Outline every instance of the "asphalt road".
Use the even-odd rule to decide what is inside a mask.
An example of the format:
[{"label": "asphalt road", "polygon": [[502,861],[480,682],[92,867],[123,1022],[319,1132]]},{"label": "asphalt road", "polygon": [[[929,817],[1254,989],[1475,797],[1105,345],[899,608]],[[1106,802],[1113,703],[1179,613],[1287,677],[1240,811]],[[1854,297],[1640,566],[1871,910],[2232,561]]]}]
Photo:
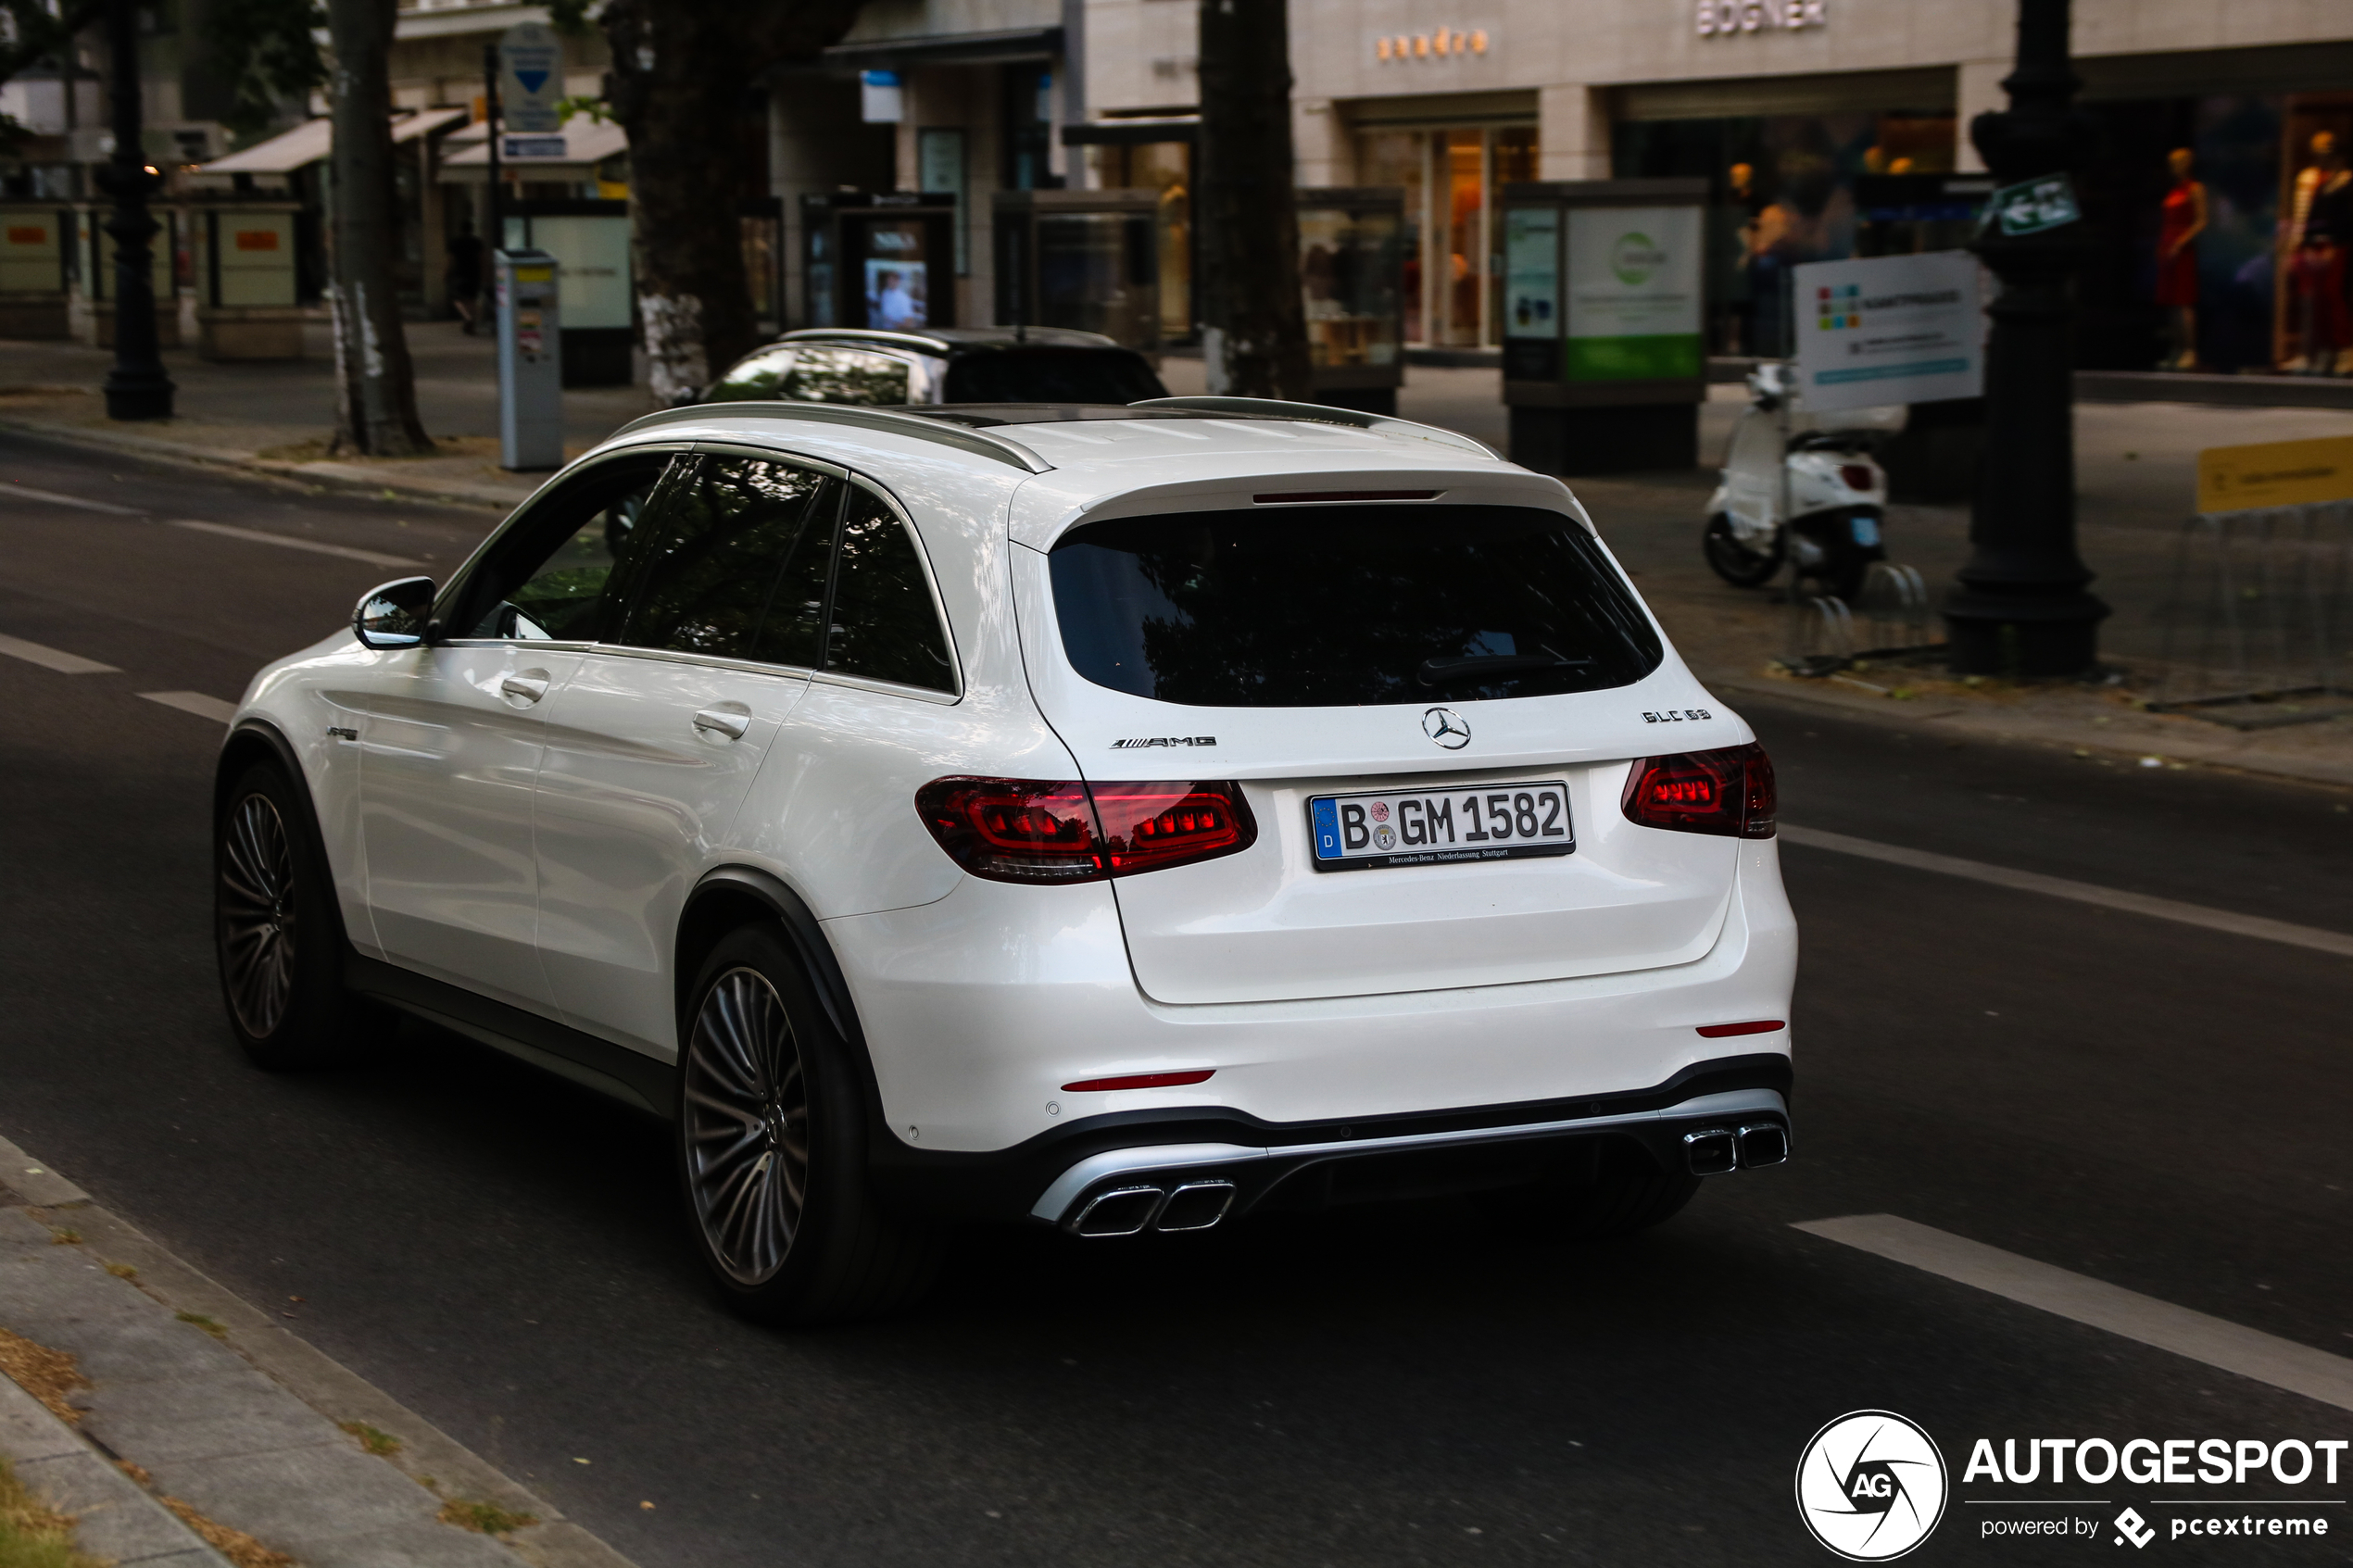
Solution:
[{"label": "asphalt road", "polygon": [[[414,1024],[364,1069],[276,1078],[245,1066],[220,1021],[207,934],[207,793],[217,728],[136,694],[185,689],[232,700],[258,663],[334,630],[359,591],[397,569],[27,498],[23,486],[449,567],[485,526],[483,517],[128,468],[0,437],[0,633],[120,667],[75,676],[0,657],[0,1127],[194,1261],[540,1491],[643,1565],[1788,1563],[1829,1561],[1797,1526],[1790,1482],[1802,1445],[1828,1419],[1862,1407],[1901,1411],[1943,1444],[1957,1501],[1920,1561],[2054,1561],[2117,1549],[2099,1539],[1989,1541],[1960,1466],[1977,1436],[2346,1436],[2353,1415],[1791,1229],[1807,1219],[1885,1211],[2322,1349],[2353,1356],[2353,1064],[2344,1022],[2353,960],[1793,847],[1783,857],[1806,944],[1796,1008],[1798,1156],[1788,1167],[1713,1182],[1680,1220],[1634,1242],[1571,1249],[1439,1202],[1125,1246],[1017,1232],[975,1239],[923,1306],[890,1322],[799,1336],[751,1330],[713,1305],[675,1215],[662,1130],[569,1085]],[[1759,702],[1744,707],[1780,763],[1785,819],[1812,827],[2353,932],[2353,822],[2345,796],[2205,772],[2118,769],[2041,750],[1969,747]],[[2169,1560],[2345,1562],[2353,1510],[2336,1506],[2326,1541],[2158,1542]],[[2123,1488],[2007,1487],[2005,1494],[2125,1500],[2285,1496],[2280,1488]]]}]

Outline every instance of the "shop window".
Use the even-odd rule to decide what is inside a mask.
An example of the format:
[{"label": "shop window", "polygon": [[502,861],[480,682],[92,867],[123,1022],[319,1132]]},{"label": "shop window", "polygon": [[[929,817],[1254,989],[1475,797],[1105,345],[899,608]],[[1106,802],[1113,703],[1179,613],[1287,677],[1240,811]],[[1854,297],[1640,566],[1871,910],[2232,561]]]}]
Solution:
[{"label": "shop window", "polygon": [[1160,337],[1165,343],[1189,342],[1193,338],[1195,315],[1192,290],[1192,245],[1189,197],[1191,144],[1186,141],[1101,146],[1101,182],[1106,188],[1154,191],[1158,196],[1156,232],[1159,289]]},{"label": "shop window", "polygon": [[1365,186],[1401,186],[1404,192],[1406,262],[1403,287],[1405,339],[1412,343],[1426,343],[1425,271],[1422,256],[1428,137],[1419,132],[1373,132],[1361,136],[1358,152],[1358,180]]}]

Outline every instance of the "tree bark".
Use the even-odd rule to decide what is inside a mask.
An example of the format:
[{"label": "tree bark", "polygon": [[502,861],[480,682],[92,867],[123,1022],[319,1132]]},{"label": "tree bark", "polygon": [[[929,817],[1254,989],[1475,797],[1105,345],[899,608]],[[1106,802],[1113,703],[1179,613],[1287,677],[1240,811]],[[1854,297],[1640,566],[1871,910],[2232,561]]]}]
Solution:
[{"label": "tree bark", "polygon": [[654,400],[662,406],[686,403],[760,340],[742,252],[740,170],[726,154],[740,100],[762,74],[779,62],[811,59],[848,31],[861,0],[610,0],[599,18],[612,58],[606,96],[628,137],[635,282]]},{"label": "tree bark", "polygon": [[1311,378],[1301,285],[1290,114],[1286,0],[1199,0],[1199,53],[1201,97],[1200,162],[1194,190],[1201,236],[1202,343],[1209,390],[1217,395],[1306,400]]},{"label": "tree bark", "polygon": [[335,449],[376,456],[415,456],[434,450],[417,414],[413,378],[392,264],[399,238],[387,65],[395,21],[395,0],[326,0],[333,66],[331,80],[333,128],[330,304],[334,341],[338,391]]}]

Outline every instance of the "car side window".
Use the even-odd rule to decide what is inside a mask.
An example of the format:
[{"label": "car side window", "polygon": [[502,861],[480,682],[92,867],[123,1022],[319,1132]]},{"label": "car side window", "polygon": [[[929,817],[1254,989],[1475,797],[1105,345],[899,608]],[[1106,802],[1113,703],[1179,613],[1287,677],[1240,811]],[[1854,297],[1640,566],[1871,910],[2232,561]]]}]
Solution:
[{"label": "car side window", "polygon": [[953,665],[948,639],[934,604],[916,544],[901,522],[878,498],[862,489],[850,489],[837,547],[824,670],[941,691],[954,690]]},{"label": "car side window", "polygon": [[469,583],[456,621],[460,637],[595,642],[611,634],[636,559],[644,551],[645,533],[639,526],[672,456],[648,453],[601,464],[540,502],[510,531]]},{"label": "car side window", "polygon": [[858,348],[802,345],[796,349],[794,362],[774,395],[783,399],[863,406],[895,406],[908,403],[910,369],[908,361],[888,354]]},{"label": "car side window", "polygon": [[635,646],[773,662],[803,663],[780,644],[774,653],[761,648],[761,624],[781,580],[797,559],[822,561],[833,515],[830,480],[822,473],[786,462],[705,456],[673,485],[663,507],[659,530],[626,629],[619,640]]},{"label": "car side window", "polygon": [[704,400],[708,402],[734,400],[777,400],[791,396],[785,389],[792,375],[797,351],[789,347],[774,347],[750,354],[729,369],[724,375],[705,391]]}]

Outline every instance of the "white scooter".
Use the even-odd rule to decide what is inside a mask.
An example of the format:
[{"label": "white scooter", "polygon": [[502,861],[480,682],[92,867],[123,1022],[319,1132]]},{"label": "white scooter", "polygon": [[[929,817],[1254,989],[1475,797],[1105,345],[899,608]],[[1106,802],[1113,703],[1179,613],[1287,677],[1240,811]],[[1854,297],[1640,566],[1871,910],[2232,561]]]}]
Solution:
[{"label": "white scooter", "polygon": [[1887,475],[1871,454],[1880,444],[1904,428],[1906,411],[1901,405],[1811,415],[1801,406],[1793,367],[1768,361],[1746,377],[1752,402],[1736,422],[1719,483],[1708,504],[1703,547],[1711,569],[1733,586],[1758,587],[1773,578],[1786,558],[1793,561],[1795,577],[1815,581],[1828,594],[1850,602],[1859,592],[1872,564],[1886,558],[1882,533]]}]

